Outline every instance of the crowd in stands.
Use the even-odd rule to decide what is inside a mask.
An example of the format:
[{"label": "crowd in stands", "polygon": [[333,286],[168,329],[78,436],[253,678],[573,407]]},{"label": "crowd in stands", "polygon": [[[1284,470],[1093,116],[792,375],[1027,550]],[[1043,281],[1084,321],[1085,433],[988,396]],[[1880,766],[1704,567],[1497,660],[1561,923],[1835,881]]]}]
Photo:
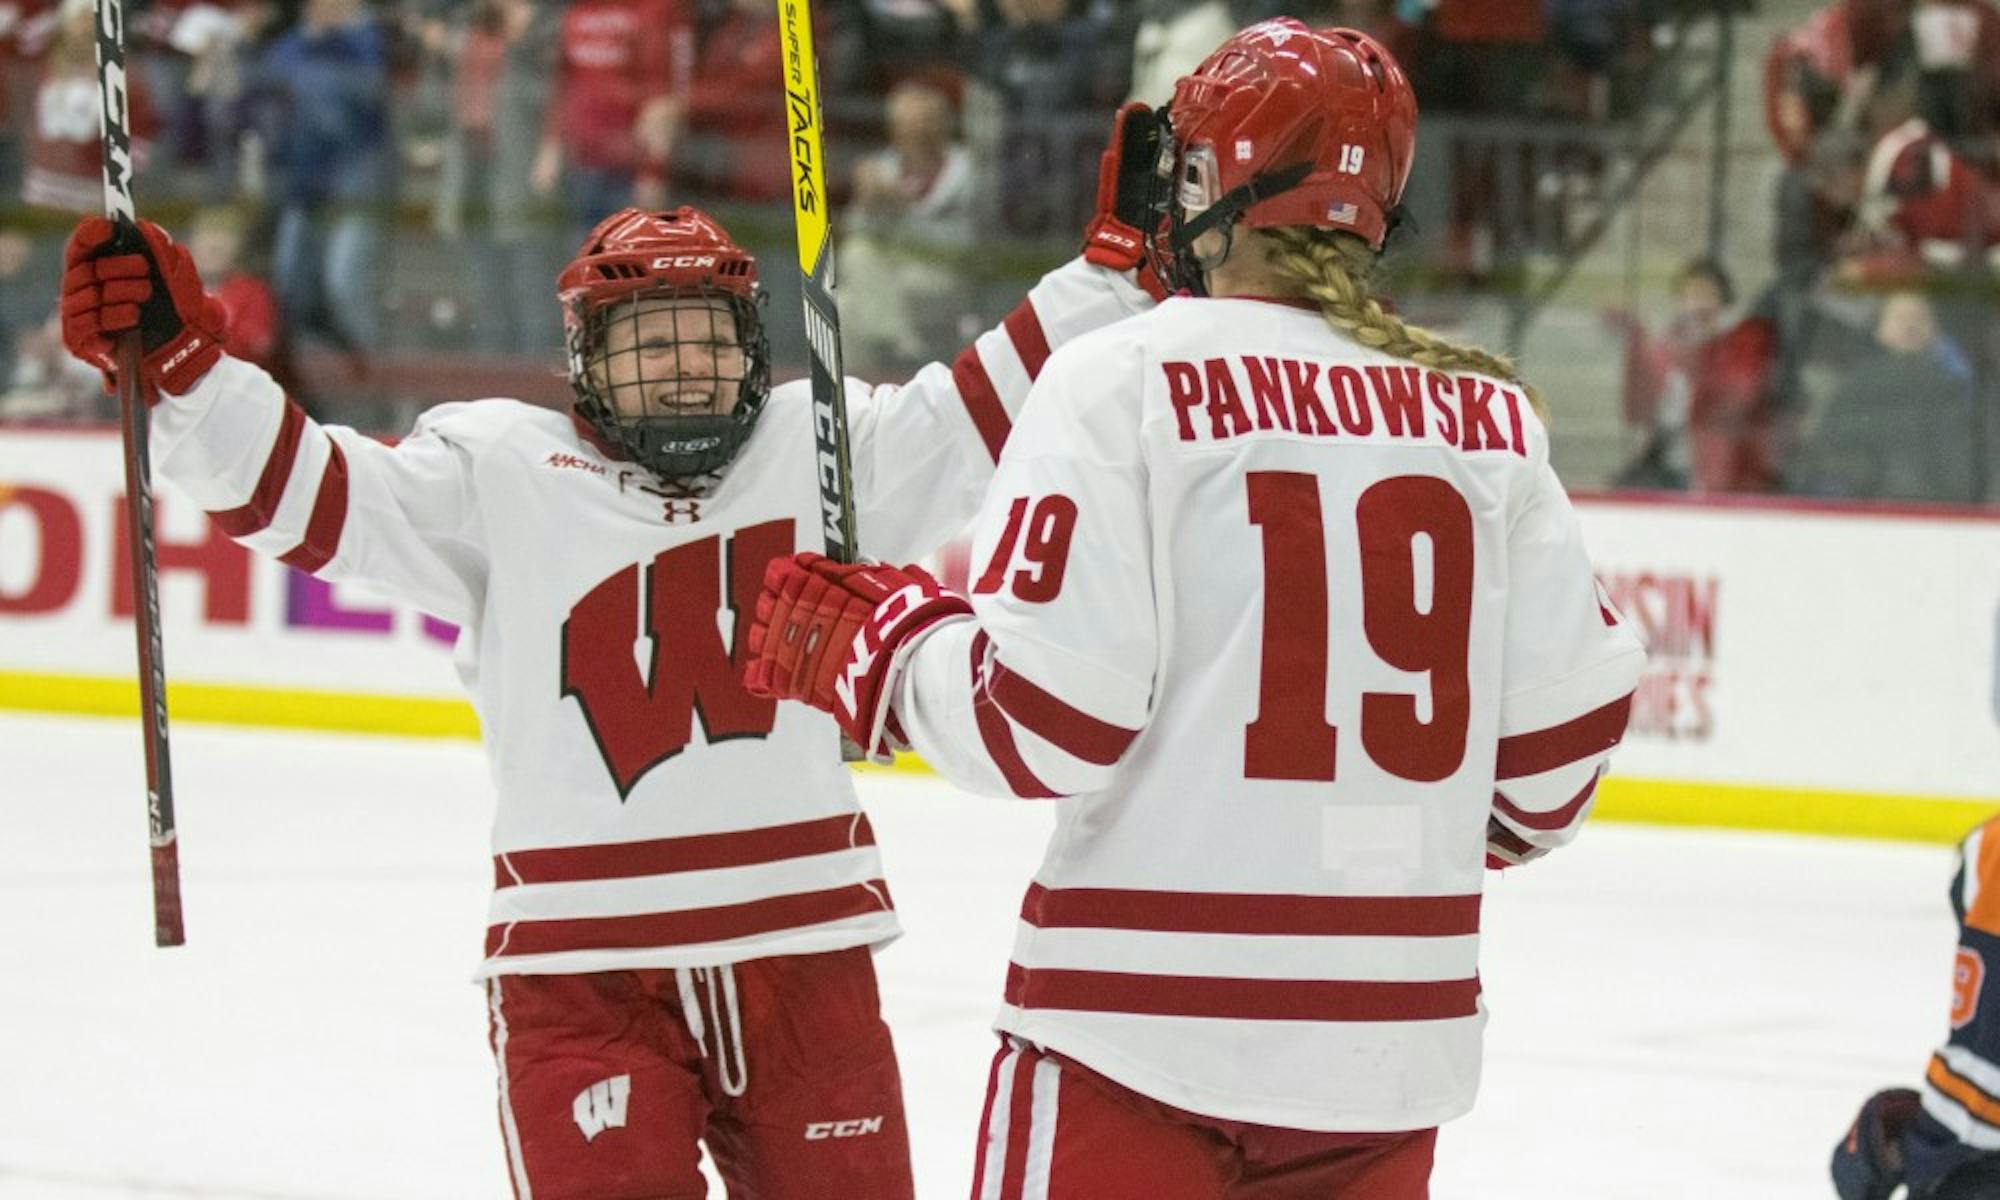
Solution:
[{"label": "crowd in stands", "polygon": [[1792,492],[1831,497],[1931,501],[1991,500],[1995,497],[1996,393],[2000,387],[2000,11],[1986,0],[1841,0],[1818,9],[1770,45],[1763,82],[1767,127],[1784,164],[1777,191],[1773,282],[1738,309],[1728,273],[1717,263],[1693,262],[1676,282],[1676,317],[1658,337],[1634,328],[1629,339],[1625,417],[1644,437],[1621,482],[1713,492]]},{"label": "crowd in stands", "polygon": [[[549,283],[585,228],[621,204],[717,206],[766,261],[783,367],[789,174],[774,0],[129,0],[139,205],[195,244],[232,314],[232,350],[270,366],[304,399],[363,425],[404,415],[341,405],[396,385],[395,362],[473,363],[529,399],[560,399],[560,326]],[[1771,136],[1784,163],[1773,282],[1744,301],[1720,264],[1693,261],[1673,284],[1676,316],[1657,333],[1626,317],[1625,415],[1640,448],[1621,478],[1632,486],[1963,498],[1990,487],[1982,463],[1922,465],[1886,447],[1963,408],[1970,423],[1993,388],[1992,250],[2000,241],[2000,12],[1987,0],[1840,0],[1774,41],[1764,81]],[[1369,30],[1409,64],[1425,111],[1604,126],[1634,112],[1663,26],[1715,0],[1068,0],[820,0],[814,13],[829,126],[843,291],[851,370],[887,377],[944,354],[987,320],[981,278],[1040,268],[1067,249],[1086,211],[1109,113],[1128,97],[1164,103],[1174,80],[1237,27],[1279,12]],[[64,361],[49,329],[56,252],[73,214],[101,205],[90,0],[0,0],[0,416],[106,416],[101,388]],[[1900,392],[1931,416],[1871,412],[1857,380],[1900,370],[1921,381]],[[1984,443],[1964,437],[1954,444],[1976,460]]]}]

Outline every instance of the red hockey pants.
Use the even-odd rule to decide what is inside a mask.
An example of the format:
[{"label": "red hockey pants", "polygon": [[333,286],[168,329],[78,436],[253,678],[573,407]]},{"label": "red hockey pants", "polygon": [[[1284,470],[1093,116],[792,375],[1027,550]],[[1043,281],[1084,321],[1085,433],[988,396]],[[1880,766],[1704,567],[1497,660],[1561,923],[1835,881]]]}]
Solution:
[{"label": "red hockey pants", "polygon": [[1340,1134],[1285,1129],[1203,1117],[1153,1101],[1073,1062],[1006,1037],[992,1067],[972,1188],[972,1200],[1426,1200],[1437,1130],[1379,1134]]},{"label": "red hockey pants", "polygon": [[502,976],[487,981],[492,1043],[500,1074],[499,1115],[517,1200],[697,1200],[708,1192],[697,1165],[704,1140],[733,1200],[911,1200],[913,1189],[899,1075],[889,1031],[881,1019],[872,959],[865,948],[755,960],[725,968],[637,970],[572,975]]}]

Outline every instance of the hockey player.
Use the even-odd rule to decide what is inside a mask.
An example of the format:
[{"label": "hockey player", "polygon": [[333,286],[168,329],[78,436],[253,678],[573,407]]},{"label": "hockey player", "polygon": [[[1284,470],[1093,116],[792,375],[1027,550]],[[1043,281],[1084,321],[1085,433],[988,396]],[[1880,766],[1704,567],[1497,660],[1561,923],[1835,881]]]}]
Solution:
[{"label": "hockey player", "polygon": [[1590,808],[1600,771],[1623,730],[1644,651],[1597,586],[1532,399],[1507,362],[1409,327],[1365,290],[1411,165],[1416,105],[1399,65],[1367,35],[1280,19],[1240,32],[1177,86],[1164,129],[1175,191],[1145,240],[1168,286],[1190,292],[1057,351],[1038,381],[975,527],[969,600],[943,592],[921,570],[797,557],[772,564],[753,634],[752,688],[825,707],[876,753],[905,741],[957,784],[993,795],[1058,798],[1058,829],[1025,899],[998,1027],[973,1195],[1041,1200],[1401,1199],[1426,1195],[1437,1125],[1469,1110],[1479,1076],[1483,1011],[1477,961],[1483,862],[1514,864],[1570,841]]},{"label": "hockey player", "polygon": [[[364,583],[462,625],[457,664],[478,710],[497,792],[493,892],[483,966],[509,1171],[519,1200],[701,1197],[700,1141],[735,1194],[770,1200],[911,1196],[909,1157],[897,1069],[869,952],[899,932],[879,857],[827,717],[746,694],[739,679],[764,564],[821,540],[809,386],[770,387],[755,262],[707,215],[683,207],[666,213],[624,209],[598,224],[558,280],[575,402],[573,414],[498,399],[437,406],[395,447],[308,419],[261,370],[221,353],[219,314],[184,250],[151,223],[123,236],[101,217],[82,221],[68,243],[61,312],[72,352],[110,371],[112,335],[141,330],[155,465],[243,543],[332,581]],[[859,531],[873,553],[904,558],[953,534],[973,513],[1030,383],[1053,347],[1151,303],[1129,279],[1079,260],[1046,276],[1009,318],[948,365],[931,364],[900,388],[848,383]]]},{"label": "hockey player", "polygon": [[1902,1088],[1884,1090],[1869,1099],[1833,1152],[1832,1174],[1840,1200],[1887,1200],[1903,1186],[1909,1200],[1986,1200],[2000,1196],[2000,998],[1987,972],[2000,963],[2000,816],[1972,831],[1961,843],[1958,868],[1951,887],[1951,905],[1961,928],[1954,966],[1949,1037],[1931,1059],[1920,1091]]}]

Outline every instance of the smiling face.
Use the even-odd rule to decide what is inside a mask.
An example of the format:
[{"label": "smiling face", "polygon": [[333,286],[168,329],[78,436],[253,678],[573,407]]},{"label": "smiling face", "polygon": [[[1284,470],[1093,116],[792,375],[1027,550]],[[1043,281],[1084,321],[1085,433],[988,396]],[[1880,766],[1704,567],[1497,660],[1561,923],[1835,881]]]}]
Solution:
[{"label": "smiling face", "polygon": [[735,315],[726,300],[703,297],[675,298],[644,297],[611,308],[597,317],[605,323],[600,348],[587,367],[594,385],[619,418],[726,415],[738,405],[747,366]]}]

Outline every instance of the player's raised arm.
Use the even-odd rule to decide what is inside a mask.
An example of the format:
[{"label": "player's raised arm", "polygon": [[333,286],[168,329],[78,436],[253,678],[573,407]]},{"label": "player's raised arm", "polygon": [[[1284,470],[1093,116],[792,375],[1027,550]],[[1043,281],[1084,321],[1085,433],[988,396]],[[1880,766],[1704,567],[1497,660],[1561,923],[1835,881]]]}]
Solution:
[{"label": "player's raised arm", "polygon": [[140,222],[143,251],[111,253],[110,222],[93,216],[80,222],[67,247],[60,311],[66,344],[77,357],[112,373],[108,339],[123,329],[139,328],[147,351],[140,368],[152,412],[151,439],[154,465],[212,515],[222,530],[251,548],[328,579],[363,581],[444,618],[464,624],[477,608],[484,585],[484,554],[474,516],[469,441],[480,436],[475,423],[453,418],[451,407],[434,411],[394,449],[346,428],[319,426],[261,369],[223,353],[221,307],[205,292],[187,251],[151,222]]},{"label": "player's raised arm", "polygon": [[1134,103],[1119,112],[1101,162],[1097,209],[1088,227],[1081,255],[1043,276],[1000,324],[980,334],[948,363],[929,363],[904,384],[870,387],[850,382],[849,407],[857,506],[864,550],[872,557],[896,561],[922,554],[959,531],[977,509],[993,470],[1050,355],[1078,337],[1151,308],[1164,292],[1143,260],[1137,226],[1145,221],[1146,185],[1157,157],[1158,135],[1150,110]]},{"label": "player's raised arm", "polygon": [[[808,702],[833,712],[847,735],[879,756],[893,748],[914,747],[939,771],[965,788],[1003,797],[1048,798],[1100,789],[1147,719],[1157,647],[1146,511],[1146,477],[1132,405],[1108,400],[1087,384],[1038,387],[979,514],[973,546],[974,577],[970,601],[941,592],[927,574],[878,564],[844,569],[829,563],[779,561],[771,566],[751,645],[763,660],[749,675],[753,691]],[[1096,360],[1089,378],[1131,370],[1113,331],[1064,353],[1071,363]]]}]

